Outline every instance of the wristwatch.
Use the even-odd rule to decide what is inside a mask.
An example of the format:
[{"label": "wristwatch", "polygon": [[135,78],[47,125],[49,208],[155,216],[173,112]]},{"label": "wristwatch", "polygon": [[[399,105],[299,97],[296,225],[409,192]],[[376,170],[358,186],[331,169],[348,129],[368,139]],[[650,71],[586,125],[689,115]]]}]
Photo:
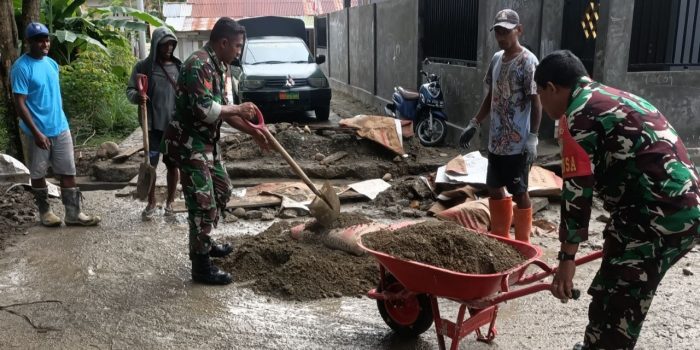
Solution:
[{"label": "wristwatch", "polygon": [[575,254],[568,254],[562,251],[559,251],[557,256],[557,260],[561,261],[568,260],[575,260]]}]

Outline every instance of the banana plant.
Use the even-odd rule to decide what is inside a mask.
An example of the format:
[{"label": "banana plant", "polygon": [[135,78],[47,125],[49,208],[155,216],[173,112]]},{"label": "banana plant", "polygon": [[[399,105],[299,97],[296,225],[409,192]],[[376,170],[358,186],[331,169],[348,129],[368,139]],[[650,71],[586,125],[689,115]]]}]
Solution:
[{"label": "banana plant", "polygon": [[[148,25],[159,26],[165,25],[163,21],[147,13],[131,8],[120,6],[115,6],[90,9],[84,12],[81,6],[85,3],[85,0],[42,0],[42,22],[46,24],[53,35],[51,55],[60,65],[69,64],[80,51],[95,48],[109,53],[106,42],[116,43],[120,45],[130,45],[126,38],[130,33],[147,30]],[[114,15],[126,15],[132,18],[118,18]]]}]

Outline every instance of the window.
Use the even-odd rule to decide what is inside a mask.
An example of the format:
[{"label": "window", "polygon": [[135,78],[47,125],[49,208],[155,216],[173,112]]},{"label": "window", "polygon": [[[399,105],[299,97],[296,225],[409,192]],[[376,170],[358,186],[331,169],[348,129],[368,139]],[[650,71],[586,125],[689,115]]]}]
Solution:
[{"label": "window", "polygon": [[475,66],[477,53],[478,13],[478,0],[422,0],[421,8],[423,27],[422,45],[424,56],[436,62],[452,63],[471,66]]},{"label": "window", "polygon": [[327,19],[326,15],[321,17],[316,17],[314,21],[315,32],[316,38],[316,48],[327,48]]},{"label": "window", "polygon": [[700,69],[700,25],[699,21],[700,13],[700,0],[671,0],[667,1],[645,0],[636,0],[633,16],[633,25],[629,56],[629,71],[661,71],[691,69]]}]

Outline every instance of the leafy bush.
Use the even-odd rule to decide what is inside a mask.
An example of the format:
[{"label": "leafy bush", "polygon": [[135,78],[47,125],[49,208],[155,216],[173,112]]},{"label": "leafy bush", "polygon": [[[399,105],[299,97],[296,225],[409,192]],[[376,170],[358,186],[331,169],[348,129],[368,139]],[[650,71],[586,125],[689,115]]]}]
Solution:
[{"label": "leafy bush", "polygon": [[115,45],[110,51],[115,56],[111,57],[102,51],[84,51],[69,65],[61,66],[61,87],[63,95],[64,110],[69,119],[72,131],[78,143],[93,135],[110,135],[117,137],[127,135],[138,125],[136,107],[128,102],[125,95],[125,89],[128,78],[124,72],[129,72],[135,63],[135,59],[129,50]]}]

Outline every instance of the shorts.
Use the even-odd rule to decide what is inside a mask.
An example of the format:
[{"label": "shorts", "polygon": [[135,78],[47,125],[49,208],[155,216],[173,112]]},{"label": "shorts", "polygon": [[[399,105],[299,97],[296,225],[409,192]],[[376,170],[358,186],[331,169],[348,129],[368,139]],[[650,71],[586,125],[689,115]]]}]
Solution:
[{"label": "shorts", "polygon": [[[150,164],[155,167],[158,165],[161,152],[160,150],[161,142],[164,136],[164,132],[160,130],[149,130],[149,156]],[[163,157],[163,161],[168,169],[169,169],[175,166],[169,161],[167,157]]]},{"label": "shorts", "polygon": [[507,155],[497,155],[489,152],[488,159],[487,177],[486,182],[487,186],[493,188],[500,188],[505,186],[510,194],[515,195],[527,192],[528,188],[528,181],[530,165],[527,161],[527,155],[523,154]]},{"label": "shorts", "polygon": [[50,165],[55,175],[76,176],[76,170],[74,158],[74,151],[73,142],[70,130],[67,130],[56,136],[49,138],[51,144],[48,150],[41,149],[36,144],[33,135],[27,135],[29,140],[30,174],[31,179],[40,179],[46,177],[48,168]]}]

